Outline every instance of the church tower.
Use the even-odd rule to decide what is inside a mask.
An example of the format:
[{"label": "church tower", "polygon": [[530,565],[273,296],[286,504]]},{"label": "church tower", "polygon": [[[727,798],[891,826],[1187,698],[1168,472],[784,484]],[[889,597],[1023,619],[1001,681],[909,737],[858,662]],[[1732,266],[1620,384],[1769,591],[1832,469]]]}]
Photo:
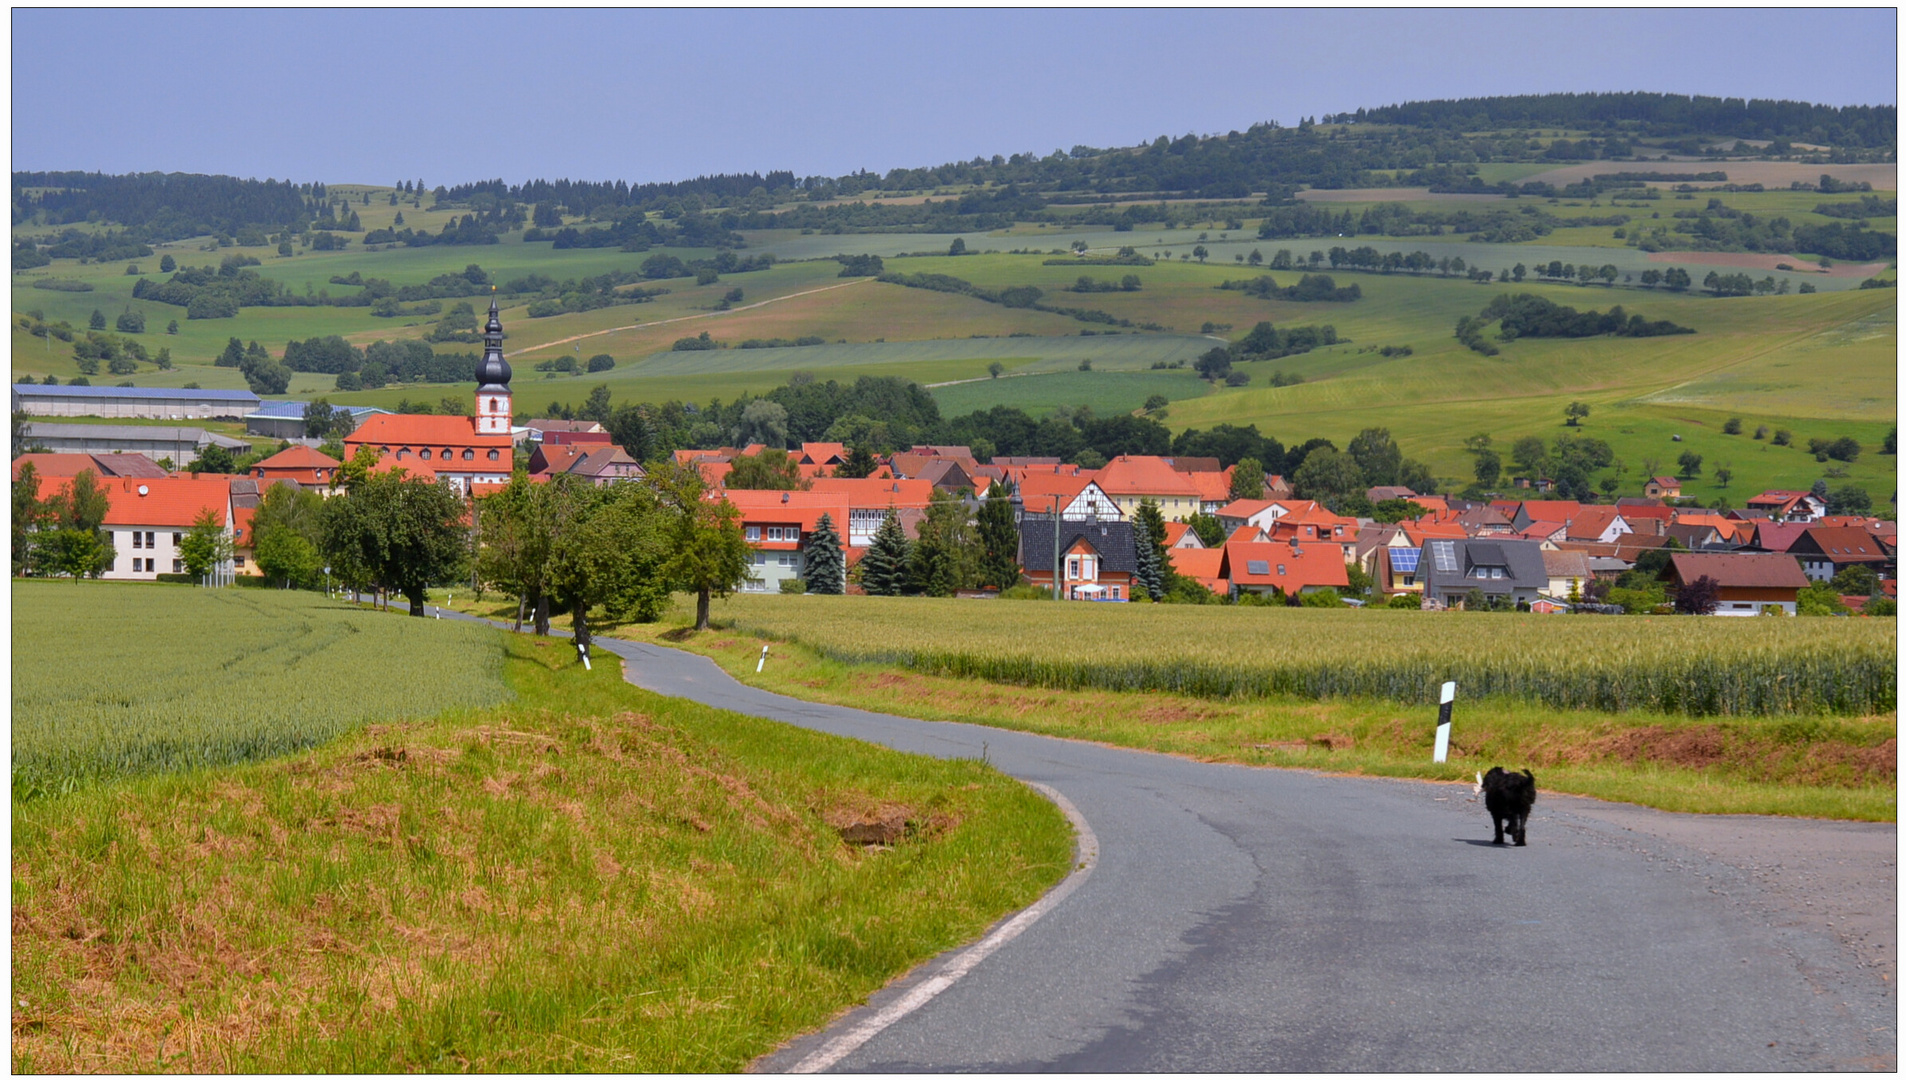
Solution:
[{"label": "church tower", "polygon": [[509,384],[513,373],[502,352],[503,333],[496,299],[493,295],[484,332],[484,354],[477,370],[477,378],[475,430],[478,435],[510,435],[512,422],[512,400]]}]

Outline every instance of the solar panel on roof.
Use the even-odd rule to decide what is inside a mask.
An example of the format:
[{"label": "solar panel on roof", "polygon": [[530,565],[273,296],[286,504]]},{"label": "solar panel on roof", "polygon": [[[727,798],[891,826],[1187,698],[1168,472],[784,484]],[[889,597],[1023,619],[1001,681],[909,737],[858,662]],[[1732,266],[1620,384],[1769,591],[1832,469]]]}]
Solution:
[{"label": "solar panel on roof", "polygon": [[1247,560],[1247,573],[1254,575],[1269,575],[1269,565],[1267,560]]},{"label": "solar panel on roof", "polygon": [[1392,548],[1389,553],[1390,563],[1393,570],[1400,573],[1414,573],[1418,567],[1422,549],[1414,548]]},{"label": "solar panel on roof", "polygon": [[1432,542],[1430,546],[1435,560],[1435,568],[1440,573],[1454,573],[1458,572],[1453,542],[1447,541]]}]

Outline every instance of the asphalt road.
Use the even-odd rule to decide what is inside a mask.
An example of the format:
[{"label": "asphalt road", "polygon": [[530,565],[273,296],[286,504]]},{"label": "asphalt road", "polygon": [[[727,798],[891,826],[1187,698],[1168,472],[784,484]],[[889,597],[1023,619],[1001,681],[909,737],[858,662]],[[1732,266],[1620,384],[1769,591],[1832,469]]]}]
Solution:
[{"label": "asphalt road", "polygon": [[[1857,955],[1810,898],[1767,889],[1752,865],[1760,825],[1793,839],[1793,821],[1724,818],[1742,838],[1731,856],[1644,825],[1649,815],[1671,824],[1704,820],[1547,796],[1537,803],[1526,848],[1492,846],[1490,818],[1464,785],[1365,779],[1205,763],[969,725],[929,722],[801,701],[741,685],[704,658],[652,645],[598,639],[597,647],[623,655],[630,682],[661,693],[932,756],[985,756],[1005,773],[1061,792],[1097,834],[1099,859],[1074,892],[929,1002],[890,1025],[833,1065],[834,1071],[1738,1071],[1896,1068],[1897,1008],[1891,983]],[[1894,896],[1894,826],[1812,822],[1800,844],[1843,844],[1877,886],[1863,896]],[[880,993],[869,1006],[757,1063],[765,1071],[789,1070],[954,959],[951,953]]]}]

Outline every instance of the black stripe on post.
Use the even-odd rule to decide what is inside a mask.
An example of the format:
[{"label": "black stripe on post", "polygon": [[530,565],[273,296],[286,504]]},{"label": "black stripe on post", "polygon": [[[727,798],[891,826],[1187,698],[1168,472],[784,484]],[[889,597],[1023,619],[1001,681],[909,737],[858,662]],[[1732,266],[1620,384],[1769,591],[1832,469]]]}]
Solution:
[{"label": "black stripe on post", "polygon": [[1453,702],[1449,701],[1445,701],[1439,705],[1438,724],[1440,726],[1451,724],[1452,715]]}]

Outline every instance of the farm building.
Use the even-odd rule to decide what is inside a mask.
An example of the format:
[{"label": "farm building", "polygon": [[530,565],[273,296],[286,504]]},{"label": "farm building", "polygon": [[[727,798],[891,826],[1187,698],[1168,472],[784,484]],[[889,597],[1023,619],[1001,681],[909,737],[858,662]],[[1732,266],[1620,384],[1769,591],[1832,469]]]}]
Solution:
[{"label": "farm building", "polygon": [[1789,615],[1796,614],[1798,591],[1810,584],[1795,558],[1781,554],[1715,553],[1675,553],[1670,556],[1670,579],[1677,592],[1689,583],[1706,576],[1718,584],[1717,603],[1713,615],[1754,616],[1767,609],[1777,609]]},{"label": "farm building", "polygon": [[171,475],[151,458],[139,453],[122,453],[97,455],[73,453],[27,453],[15,458],[12,464],[13,479],[17,482],[24,466],[32,465],[36,475],[42,478],[75,476],[82,471],[90,470],[101,479],[124,477],[163,477]]},{"label": "farm building", "polygon": [[24,425],[24,444],[60,454],[89,454],[93,455],[142,454],[155,460],[169,459],[176,468],[195,462],[205,446],[216,445],[238,454],[250,451],[250,442],[209,432],[197,427],[142,426],[35,422]]},{"label": "farm building", "polygon": [[[286,440],[306,438],[304,417],[308,402],[300,401],[275,401],[262,403],[257,409],[244,415],[247,434]],[[333,407],[335,411],[350,415],[353,429],[362,424],[370,415],[388,415],[390,411],[367,406],[351,406],[342,405]]]},{"label": "farm building", "polygon": [[20,383],[12,387],[12,411],[34,416],[91,416],[110,418],[180,420],[236,419],[258,408],[261,398],[247,390],[206,390],[136,387],[57,386]]}]

